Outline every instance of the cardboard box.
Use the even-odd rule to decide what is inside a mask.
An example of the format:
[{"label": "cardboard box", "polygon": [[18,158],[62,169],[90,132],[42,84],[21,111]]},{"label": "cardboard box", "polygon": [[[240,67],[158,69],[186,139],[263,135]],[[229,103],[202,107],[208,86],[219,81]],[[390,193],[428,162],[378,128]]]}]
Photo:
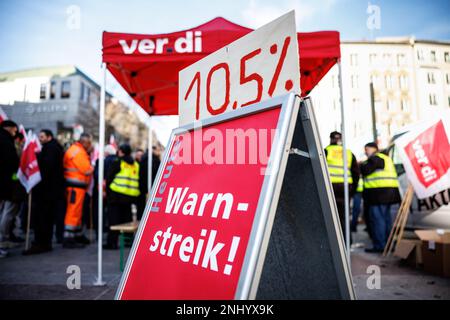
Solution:
[{"label": "cardboard box", "polygon": [[439,276],[450,277],[450,230],[416,230],[415,232],[422,241],[422,256],[424,268],[425,271]]},{"label": "cardboard box", "polygon": [[422,256],[422,240],[406,239],[402,239],[397,245],[394,254],[394,256],[401,258],[404,263],[409,266],[416,268],[423,263]]}]

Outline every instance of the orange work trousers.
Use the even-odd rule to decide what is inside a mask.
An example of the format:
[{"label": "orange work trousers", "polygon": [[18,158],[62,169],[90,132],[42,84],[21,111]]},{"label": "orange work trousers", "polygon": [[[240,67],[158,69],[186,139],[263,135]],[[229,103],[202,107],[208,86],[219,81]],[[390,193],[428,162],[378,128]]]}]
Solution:
[{"label": "orange work trousers", "polygon": [[67,201],[67,205],[65,219],[64,223],[67,230],[67,226],[70,229],[80,228],[82,226],[82,222],[83,204],[86,192],[86,189],[70,187],[67,187],[66,190]]}]

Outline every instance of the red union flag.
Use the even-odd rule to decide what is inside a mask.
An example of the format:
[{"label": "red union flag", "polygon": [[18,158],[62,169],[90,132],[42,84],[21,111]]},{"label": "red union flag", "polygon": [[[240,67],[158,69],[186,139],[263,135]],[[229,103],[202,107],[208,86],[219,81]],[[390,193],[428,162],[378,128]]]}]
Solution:
[{"label": "red union flag", "polygon": [[450,114],[445,113],[442,117],[427,121],[417,126],[403,136],[399,138],[396,143],[408,177],[414,188],[416,193],[419,198],[425,198],[450,187]]},{"label": "red union flag", "polygon": [[7,115],[6,114],[2,108],[0,106],[0,123],[8,119]]},{"label": "red union flag", "polygon": [[41,181],[41,177],[36,154],[41,149],[40,144],[36,136],[30,131],[27,137],[22,153],[19,167],[17,175],[20,181],[25,188],[28,194],[32,188]]}]

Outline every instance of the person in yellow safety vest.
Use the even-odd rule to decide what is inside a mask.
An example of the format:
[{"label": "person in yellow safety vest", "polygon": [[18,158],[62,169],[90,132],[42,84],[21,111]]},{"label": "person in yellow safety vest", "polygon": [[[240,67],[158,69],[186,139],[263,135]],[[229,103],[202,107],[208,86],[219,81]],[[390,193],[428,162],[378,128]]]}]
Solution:
[{"label": "person in yellow safety vest", "polygon": [[[136,201],[140,194],[140,187],[139,172],[140,168],[139,163],[132,158],[131,153],[131,147],[127,144],[123,144],[119,146],[118,154],[118,158],[111,164],[110,168],[106,174],[106,183],[108,211],[108,220],[110,226],[133,221],[131,207]],[[109,230],[107,238],[107,244],[103,247],[106,249],[118,249],[118,232]]]},{"label": "person in yellow safety vest", "polygon": [[[330,144],[325,149],[325,153],[328,166],[328,170],[333,188],[343,234],[345,234],[345,208],[344,185],[344,165],[343,158],[342,135],[341,133],[335,131],[330,134]],[[352,197],[355,191],[353,187],[357,185],[360,176],[359,167],[355,157],[351,151],[347,149],[347,164],[346,166],[348,175],[349,193],[349,197]]]},{"label": "person in yellow safety vest", "polygon": [[391,205],[401,202],[398,179],[395,167],[391,158],[380,152],[376,143],[372,142],[365,145],[365,152],[368,158],[366,161],[361,164],[361,171],[364,180],[363,189],[364,187],[363,196],[365,202],[369,207],[369,221],[371,229],[373,248],[366,249],[367,252],[383,252],[385,246],[392,227],[391,209]]},{"label": "person in yellow safety vest", "polygon": [[91,242],[83,235],[82,226],[82,221],[83,205],[87,189],[89,185],[93,172],[93,168],[90,160],[89,153],[92,148],[92,136],[86,133],[82,133],[78,142],[73,143],[65,153],[63,159],[64,177],[66,188],[66,196],[67,200],[66,213],[64,221],[64,232],[63,247],[71,249],[76,248],[82,248]]}]

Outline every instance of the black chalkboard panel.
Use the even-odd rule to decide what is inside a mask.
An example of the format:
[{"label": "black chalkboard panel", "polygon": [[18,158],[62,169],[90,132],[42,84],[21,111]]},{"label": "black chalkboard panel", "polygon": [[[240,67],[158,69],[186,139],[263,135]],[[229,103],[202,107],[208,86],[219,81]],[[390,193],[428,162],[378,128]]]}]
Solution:
[{"label": "black chalkboard panel", "polygon": [[257,292],[256,299],[354,299],[354,294],[351,276],[347,262],[345,258],[344,242],[337,213],[334,197],[328,177],[326,163],[319,137],[318,130],[310,100],[306,99],[301,102],[291,144],[291,153],[288,159],[273,226],[265,258]]}]

